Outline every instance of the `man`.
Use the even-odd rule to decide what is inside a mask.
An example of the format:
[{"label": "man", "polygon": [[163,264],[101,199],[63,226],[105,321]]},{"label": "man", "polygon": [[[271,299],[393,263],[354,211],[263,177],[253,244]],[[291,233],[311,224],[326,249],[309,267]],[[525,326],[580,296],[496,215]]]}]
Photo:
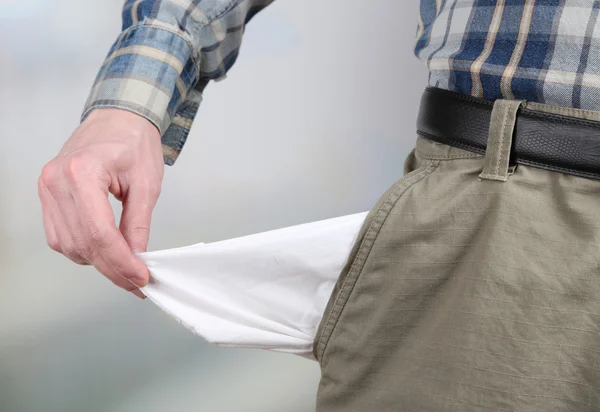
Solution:
[{"label": "man", "polygon": [[[319,411],[592,411],[600,408],[600,124],[600,0],[421,0],[415,53],[430,69],[429,86],[421,101],[417,146],[405,163],[406,175],[385,193],[369,215],[324,314],[314,348],[323,372],[316,405]],[[164,162],[172,165],[183,146],[206,84],[223,76],[235,61],[246,22],[273,0],[127,0],[123,12],[123,30],[101,69],[84,110],[83,121],[59,153],[43,170],[39,185],[48,245],[77,263],[93,265],[117,285],[140,296],[138,289],[148,281],[148,271],[133,253],[146,249],[152,210],[160,191]],[[124,203],[120,228],[116,228],[107,197],[109,192]]]}]

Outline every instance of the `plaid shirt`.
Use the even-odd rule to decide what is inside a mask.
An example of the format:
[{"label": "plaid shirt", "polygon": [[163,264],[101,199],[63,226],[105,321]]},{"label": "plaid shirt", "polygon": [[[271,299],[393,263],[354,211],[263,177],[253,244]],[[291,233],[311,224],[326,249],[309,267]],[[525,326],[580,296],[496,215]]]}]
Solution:
[{"label": "plaid shirt", "polygon": [[[600,110],[600,0],[421,0],[415,53],[429,67],[429,85],[492,100],[499,98],[528,100],[560,106]],[[83,118],[94,108],[115,107],[138,113],[156,125],[162,134],[165,164],[172,165],[182,149],[199,106],[202,91],[209,81],[223,78],[237,58],[245,25],[258,12],[274,0],[126,0],[123,10],[123,31],[114,44],[100,70],[85,107]]]},{"label": "plaid shirt", "polygon": [[421,0],[421,11],[417,34],[416,55],[426,63],[430,72],[429,81],[430,85],[463,93],[490,100],[501,98],[527,100],[559,106],[600,110],[600,23],[598,16],[600,9],[600,0]]}]

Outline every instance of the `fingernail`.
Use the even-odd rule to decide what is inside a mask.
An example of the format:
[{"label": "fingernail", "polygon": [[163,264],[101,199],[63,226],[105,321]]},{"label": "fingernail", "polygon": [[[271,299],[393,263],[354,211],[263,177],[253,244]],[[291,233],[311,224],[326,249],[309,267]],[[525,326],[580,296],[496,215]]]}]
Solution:
[{"label": "fingernail", "polygon": [[130,292],[139,298],[143,300],[144,299],[146,299],[146,296],[139,290],[134,290]]}]

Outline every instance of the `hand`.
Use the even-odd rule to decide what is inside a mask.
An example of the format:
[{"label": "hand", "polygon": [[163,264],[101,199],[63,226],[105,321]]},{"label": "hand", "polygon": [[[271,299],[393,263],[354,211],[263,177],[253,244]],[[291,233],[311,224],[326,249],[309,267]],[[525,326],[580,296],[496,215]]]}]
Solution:
[{"label": "hand", "polygon": [[[85,265],[90,264],[118,286],[142,298],[145,296],[137,289],[146,285],[149,275],[147,268],[135,254],[147,250],[152,212],[159,196],[164,170],[161,140],[158,129],[146,119],[130,112],[116,109],[97,109],[92,112],[67,141],[58,155],[45,166],[38,181],[38,192],[42,205],[44,226],[48,245],[74,262]],[[123,203],[123,209],[119,228],[116,227],[115,220],[108,198],[110,192]]]}]

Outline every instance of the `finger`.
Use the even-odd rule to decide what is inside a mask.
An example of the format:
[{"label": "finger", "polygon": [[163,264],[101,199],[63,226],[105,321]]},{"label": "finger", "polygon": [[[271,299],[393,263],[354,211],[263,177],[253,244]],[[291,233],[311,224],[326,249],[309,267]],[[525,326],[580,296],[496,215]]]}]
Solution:
[{"label": "finger", "polygon": [[108,279],[111,281],[117,286],[129,292],[142,299],[146,298],[144,294],[139,290],[137,286],[126,279],[122,277],[116,272],[112,268],[104,259],[100,254],[96,254],[92,259],[92,263],[95,268]]},{"label": "finger", "polygon": [[99,185],[85,184],[75,187],[73,193],[73,199],[81,221],[86,238],[93,250],[98,252],[113,271],[123,278],[133,283],[139,287],[145,286],[149,278],[148,270],[141,260],[134,255],[121,233],[115,225],[113,212],[108,199],[107,192],[102,192]]},{"label": "finger", "polygon": [[83,265],[90,265],[90,256],[94,253],[87,240],[73,198],[65,184],[62,188],[53,194],[54,208],[56,218],[55,218],[57,233],[61,243],[62,253],[74,262]]},{"label": "finger", "polygon": [[120,229],[123,236],[133,252],[138,253],[146,251],[150,232],[152,213],[157,201],[159,189],[155,188],[148,184],[138,184],[129,188],[126,196],[123,200],[123,210],[120,223]]},{"label": "finger", "polygon": [[[72,219],[76,214],[73,209],[73,202],[69,195],[59,191],[54,196],[42,182],[39,189],[42,200],[43,207],[47,211],[44,213],[45,229],[46,231],[46,221],[49,221],[47,233],[48,243],[52,242],[51,247],[68,258],[75,263],[82,265],[89,265],[88,260],[81,254],[74,236],[74,230],[81,231],[80,225],[78,221],[68,225],[67,218]],[[57,196],[60,200],[60,205],[56,198]],[[73,228],[78,226],[78,229]]]},{"label": "finger", "polygon": [[38,195],[40,199],[42,207],[43,225],[48,246],[53,250],[59,253],[62,253],[60,242],[58,238],[52,216],[53,215],[52,206],[52,202],[53,200],[41,177],[38,181]]}]

